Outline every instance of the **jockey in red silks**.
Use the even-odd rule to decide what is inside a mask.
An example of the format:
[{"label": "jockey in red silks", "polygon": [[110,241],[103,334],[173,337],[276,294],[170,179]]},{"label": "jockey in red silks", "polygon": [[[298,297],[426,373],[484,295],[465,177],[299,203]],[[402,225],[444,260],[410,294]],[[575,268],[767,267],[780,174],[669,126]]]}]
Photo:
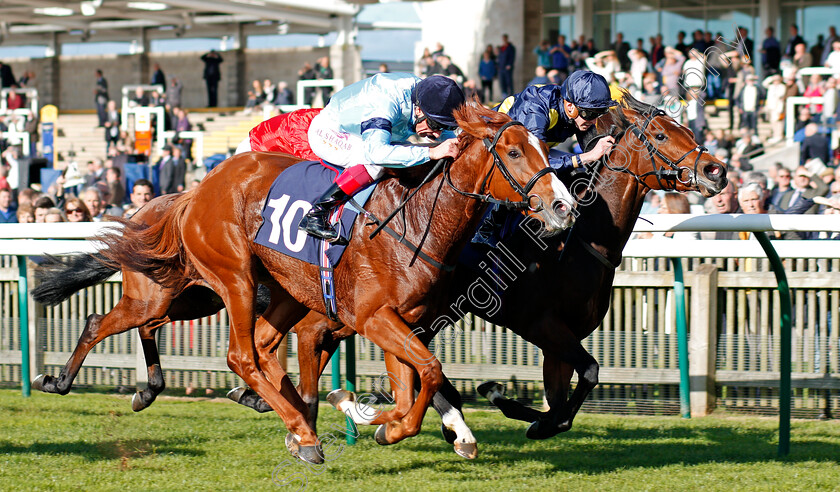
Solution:
[{"label": "jockey in red silks", "polygon": [[321,107],[311,109],[303,109],[279,115],[264,121],[253,128],[237,148],[235,154],[252,151],[267,152],[280,152],[290,154],[302,159],[318,161],[319,157],[313,153],[309,145],[307,133],[312,119],[321,112]]},{"label": "jockey in red silks", "polygon": [[[407,73],[381,73],[346,87],[331,97],[329,104],[311,121],[308,133],[310,147],[315,154],[325,161],[346,169],[300,221],[299,228],[311,235],[331,242],[338,239],[338,233],[329,223],[328,218],[332,208],[345,202],[357,192],[374,182],[383,173],[383,167],[399,168],[412,166],[447,157],[456,158],[459,152],[458,141],[453,132],[458,126],[452,112],[465,102],[464,94],[453,80],[443,76],[435,75],[422,79]],[[442,141],[437,147],[394,145],[393,142],[403,142],[413,135]]]},{"label": "jockey in red silks", "polygon": [[[274,117],[256,126],[237,148],[236,153],[252,151],[283,152],[308,160],[321,160],[346,169],[301,220],[299,228],[311,235],[331,242],[338,239],[338,234],[328,221],[332,208],[341,204],[381,176],[384,167],[409,167],[445,157],[458,157],[458,143],[454,133],[457,123],[453,115],[454,110],[465,102],[463,92],[452,79],[437,75],[422,79],[410,74],[382,73],[348,86],[335,94],[325,108],[300,110]],[[435,147],[395,145],[391,142],[403,142],[414,135],[442,142]]]}]

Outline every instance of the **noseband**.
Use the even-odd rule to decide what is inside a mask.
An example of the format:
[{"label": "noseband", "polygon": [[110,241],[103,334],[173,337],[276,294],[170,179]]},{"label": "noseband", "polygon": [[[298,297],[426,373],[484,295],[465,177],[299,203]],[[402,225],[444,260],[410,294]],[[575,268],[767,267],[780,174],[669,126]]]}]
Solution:
[{"label": "noseband", "polygon": [[[543,201],[536,195],[528,195],[538,180],[547,174],[554,173],[554,169],[549,166],[537,172],[524,187],[515,179],[496,150],[496,146],[504,131],[511,126],[525,126],[519,121],[509,121],[498,130],[491,141],[489,138],[484,138],[483,143],[494,159],[494,164],[482,181],[480,190],[484,190],[485,186],[496,169],[500,171],[503,177],[520,196],[523,200],[517,201],[495,199],[488,194],[484,195],[462,191],[453,184],[450,177],[449,170],[451,163],[444,167],[444,174],[447,184],[454,190],[460,194],[483,202],[500,205],[510,209],[517,210],[527,209],[533,212],[537,212],[543,209]],[[531,198],[535,198],[539,201],[536,206],[531,206]]]},{"label": "noseband", "polygon": [[[617,143],[629,129],[642,143],[647,149],[652,171],[641,174],[637,174],[625,168],[610,166],[610,156],[606,155],[588,172],[597,172],[597,167],[602,164],[610,170],[632,175],[643,186],[650,188],[644,181],[648,176],[654,176],[662,189],[667,189],[665,182],[678,182],[696,188],[699,162],[703,154],[709,152],[704,146],[698,145],[675,160],[672,160],[661,152],[648,138],[645,133],[652,120],[659,116],[666,116],[665,112],[659,108],[644,115],[645,121],[643,128],[639,129],[635,124],[617,134],[615,138]],[[692,152],[697,152],[693,169],[680,165]],[[656,164],[657,158],[665,164],[661,167]],[[684,172],[688,173],[687,179],[682,179]]]},{"label": "noseband", "polygon": [[[697,182],[698,165],[703,153],[709,151],[704,146],[698,145],[674,161],[663,154],[646,136],[645,132],[653,119],[659,116],[666,116],[665,112],[659,108],[645,115],[645,122],[641,131],[634,123],[629,130],[644,144],[648,151],[648,155],[653,171],[638,175],[632,172],[636,179],[646,186],[644,179],[652,175],[656,178],[661,188],[665,189],[663,182],[670,182],[677,181],[683,184],[696,188]],[[692,152],[697,152],[693,169],[680,165]],[[664,166],[657,167],[655,157],[663,162],[669,169]],[[682,179],[684,171],[688,173],[687,179]]]}]

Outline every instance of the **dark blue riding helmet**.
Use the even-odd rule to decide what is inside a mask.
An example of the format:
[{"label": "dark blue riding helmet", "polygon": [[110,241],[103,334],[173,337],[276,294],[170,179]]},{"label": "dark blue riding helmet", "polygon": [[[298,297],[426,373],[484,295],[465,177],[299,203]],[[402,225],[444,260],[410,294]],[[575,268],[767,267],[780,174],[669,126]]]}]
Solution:
[{"label": "dark blue riding helmet", "polygon": [[596,109],[607,108],[619,104],[612,99],[608,83],[604,77],[591,71],[579,70],[571,74],[565,81],[561,87],[561,95],[563,99],[572,103],[579,108]]},{"label": "dark blue riding helmet", "polygon": [[457,122],[453,115],[454,110],[465,102],[465,97],[461,89],[456,82],[449,78],[441,75],[432,75],[418,82],[413,89],[412,96],[413,101],[423,112],[428,118],[448,127],[457,127]]}]

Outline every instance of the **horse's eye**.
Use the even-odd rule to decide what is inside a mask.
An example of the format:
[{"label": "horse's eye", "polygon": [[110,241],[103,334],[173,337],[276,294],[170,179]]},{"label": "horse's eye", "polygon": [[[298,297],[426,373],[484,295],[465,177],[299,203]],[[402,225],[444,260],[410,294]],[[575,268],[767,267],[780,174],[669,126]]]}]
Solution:
[{"label": "horse's eye", "polygon": [[517,159],[521,157],[521,153],[517,150],[515,149],[513,149],[508,152],[508,156],[512,159]]},{"label": "horse's eye", "polygon": [[655,137],[656,140],[661,141],[665,141],[666,139],[666,137],[664,133],[658,133]]}]

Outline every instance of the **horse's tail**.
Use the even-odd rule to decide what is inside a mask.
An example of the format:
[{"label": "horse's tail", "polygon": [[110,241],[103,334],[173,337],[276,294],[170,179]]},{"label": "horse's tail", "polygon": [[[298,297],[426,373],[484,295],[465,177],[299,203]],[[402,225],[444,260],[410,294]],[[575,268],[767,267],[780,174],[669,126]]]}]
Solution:
[{"label": "horse's tail", "polygon": [[45,262],[41,263],[35,273],[35,277],[39,282],[38,286],[32,290],[33,299],[37,302],[51,306],[61,303],[75,293],[85,288],[100,284],[120,270],[113,265],[108,264],[100,253],[90,253],[70,256],[63,258],[48,255]]},{"label": "horse's tail", "polygon": [[111,266],[137,271],[163,286],[177,290],[183,289],[196,275],[186,256],[181,236],[182,223],[185,211],[193,196],[193,192],[186,192],[175,200],[158,221],[150,225],[139,224],[125,219],[116,219],[124,226],[122,230],[104,233],[96,238],[107,246],[99,252]]}]

